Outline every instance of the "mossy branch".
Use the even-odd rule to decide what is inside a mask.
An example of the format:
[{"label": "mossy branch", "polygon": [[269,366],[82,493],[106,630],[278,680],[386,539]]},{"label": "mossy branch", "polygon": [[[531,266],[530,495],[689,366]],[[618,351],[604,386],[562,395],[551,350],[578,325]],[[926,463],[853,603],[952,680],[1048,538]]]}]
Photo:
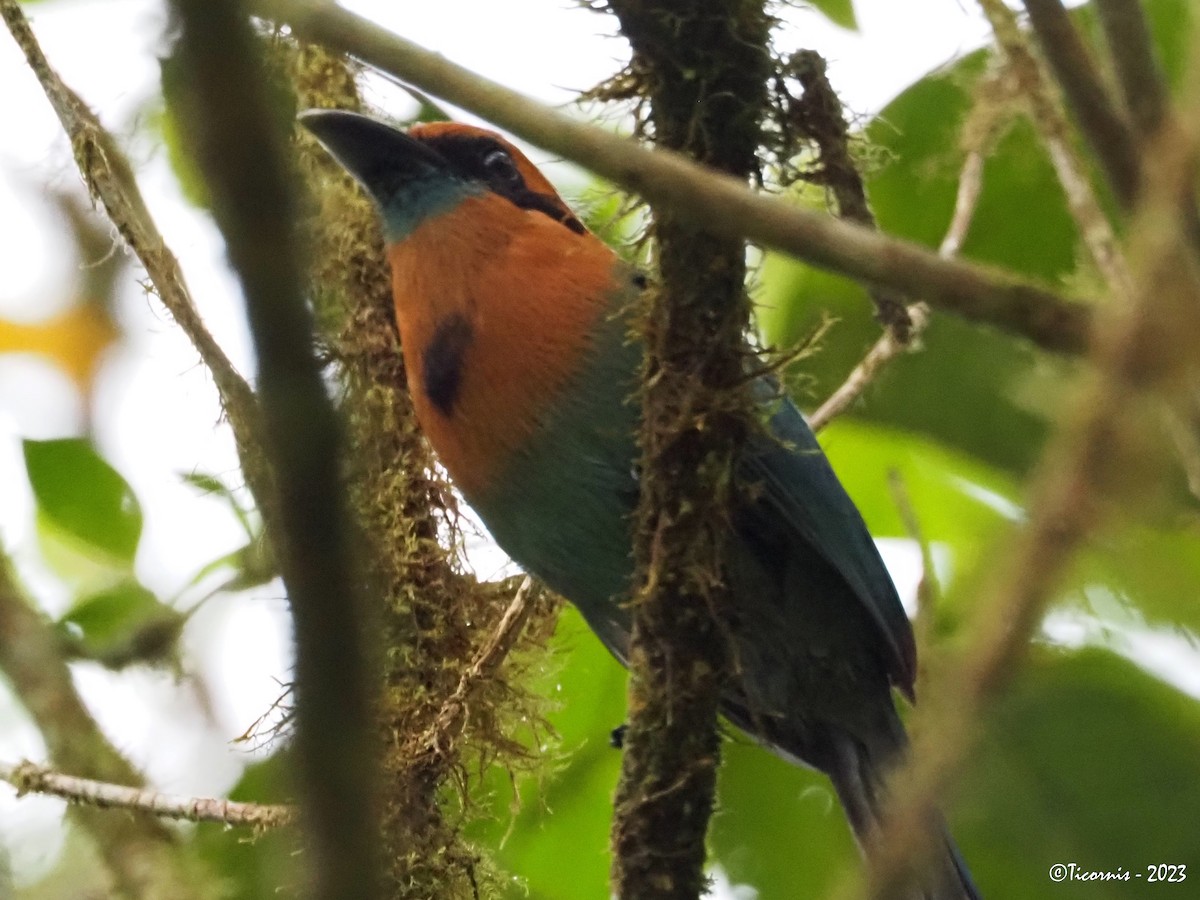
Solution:
[{"label": "mossy branch", "polygon": [[[372,602],[371,612],[384,649],[375,714],[385,776],[379,790],[387,865],[385,892],[394,898],[470,898],[489,894],[499,877],[487,857],[466,842],[462,820],[452,810],[481,810],[472,773],[489,766],[510,770],[538,770],[548,762],[515,737],[541,732],[546,698],[526,686],[560,607],[539,587],[520,592],[517,579],[482,584],[464,571],[455,495],[418,428],[407,384],[394,317],[392,291],[376,211],[342,169],[301,130],[295,145],[297,166],[311,194],[311,214],[306,224],[311,249],[310,286],[322,339],[343,388],[340,407],[347,430],[345,477]],[[353,64],[317,45],[278,39],[275,57],[296,91],[299,107],[361,108]]]},{"label": "mossy branch", "polygon": [[[838,217],[877,232],[878,226],[866,195],[865,185],[850,152],[850,132],[841,101],[828,78],[826,60],[814,50],[801,50],[788,59],[787,73],[795,76],[803,90],[802,97],[792,100],[787,111],[801,132],[815,142],[819,155],[818,175],[809,175],[808,179],[827,187],[834,197]],[[893,290],[875,286],[869,292],[876,309],[877,318],[887,329],[891,342],[901,347],[908,345],[914,336],[914,323],[902,296]]]},{"label": "mossy branch", "polygon": [[931,306],[1020,335],[1053,352],[1082,354],[1088,344],[1092,315],[1088,306],[994,268],[942,258],[922,247],[797,207],[752,191],[735,177],[722,175],[669,151],[643,149],[598,127],[582,124],[468,71],[333,4],[311,0],[252,0],[252,8],[260,15],[289,26],[304,37],[353,56],[434,95],[469,110],[532,143],[571,160],[637,194],[686,223],[728,238],[746,239],[866,283],[925,298]]},{"label": "mossy branch", "polygon": [[[734,492],[734,463],[754,424],[745,372],[749,304],[745,294],[745,245],[738,236],[707,234],[669,205],[655,206],[652,229],[661,279],[642,324],[646,355],[643,371],[640,500],[634,523],[636,571],[629,656],[629,720],[613,825],[613,890],[618,897],[641,900],[695,900],[704,888],[705,835],[713,806],[720,745],[716,716],[730,666],[729,630],[734,602],[723,567]],[[675,0],[611,0],[610,6],[631,44],[649,105],[649,121],[657,144],[687,154],[743,183],[758,172],[757,153],[768,104],[767,86],[773,62],[768,46],[771,21],[760,0],[723,0],[700,7]]]}]

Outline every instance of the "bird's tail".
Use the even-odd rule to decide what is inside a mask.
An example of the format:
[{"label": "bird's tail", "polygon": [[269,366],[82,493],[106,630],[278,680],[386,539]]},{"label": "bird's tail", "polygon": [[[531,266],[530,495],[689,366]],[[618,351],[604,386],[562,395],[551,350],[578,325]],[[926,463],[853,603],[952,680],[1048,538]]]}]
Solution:
[{"label": "bird's tail", "polygon": [[[898,720],[891,734],[883,743],[888,745],[882,753],[872,753],[860,742],[846,735],[835,740],[833,763],[828,772],[859,844],[864,850],[870,846],[878,829],[883,802],[883,779],[889,767],[902,756],[906,741]],[[938,836],[937,843],[911,896],[915,900],[981,900],[981,896],[971,877],[964,860],[949,834],[944,822],[939,814],[932,826]]]}]

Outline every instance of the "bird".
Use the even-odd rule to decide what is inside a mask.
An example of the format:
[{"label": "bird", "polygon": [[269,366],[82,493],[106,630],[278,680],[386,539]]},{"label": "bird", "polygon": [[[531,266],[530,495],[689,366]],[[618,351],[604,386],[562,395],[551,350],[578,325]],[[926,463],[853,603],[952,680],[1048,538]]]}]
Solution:
[{"label": "bird", "polygon": [[[499,545],[515,562],[574,604],[593,631],[619,661],[627,661],[631,624],[628,603],[634,572],[631,518],[639,497],[636,387],[644,347],[630,337],[629,311],[648,284],[647,277],[588,229],[541,172],[511,142],[493,131],[457,122],[419,123],[404,131],[369,116],[343,110],[309,110],[298,120],[372,197],[382,221],[403,358],[418,422],[454,483]],[[763,376],[753,386],[769,426],[749,440],[736,463],[737,490],[726,545],[726,578],[737,611],[731,638],[737,666],[722,694],[723,717],[781,756],[827,774],[861,846],[866,846],[882,820],[885,777],[907,753],[907,741],[892,691],[914,700],[916,650],[912,627],[871,536],[799,409]],[[915,895],[928,900],[977,900],[979,892],[939,816],[939,842]]]}]

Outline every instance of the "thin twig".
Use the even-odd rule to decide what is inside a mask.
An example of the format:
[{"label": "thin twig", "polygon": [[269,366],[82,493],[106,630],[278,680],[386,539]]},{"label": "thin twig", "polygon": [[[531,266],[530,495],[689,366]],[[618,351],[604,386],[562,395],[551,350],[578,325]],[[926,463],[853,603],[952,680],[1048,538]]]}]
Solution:
[{"label": "thin twig", "polygon": [[269,454],[279,487],[278,558],[292,613],[296,652],[296,778],[314,898],[373,898],[381,886],[379,810],[365,631],[360,625],[360,575],[352,563],[348,522],[339,470],[340,427],[313,351],[313,322],[302,292],[295,183],[287,150],[291,131],[281,128],[258,43],[239,0],[174,0],[180,34],[175,54],[188,88],[181,98],[186,141],[210,190],[213,214],[242,287],[259,369],[258,380]]},{"label": "thin twig", "polygon": [[291,824],[296,813],[292,806],[238,802],[222,798],[202,798],[168,794],[145,788],[116,784],[64,774],[27,761],[15,765],[0,763],[0,779],[7,782],[17,789],[18,795],[33,793],[56,796],[77,804],[105,809],[126,809],[148,813],[162,818],[200,822],[217,822],[232,826],[249,826],[259,828],[271,828]]},{"label": "thin twig", "polygon": [[927,672],[926,665],[936,612],[941,600],[941,588],[938,579],[931,545],[924,534],[903,478],[897,469],[889,469],[888,480],[896,508],[909,538],[917,543],[922,564],[922,570],[916,592],[917,609],[914,617],[914,629],[917,643],[919,667],[917,682],[919,696],[923,691]]},{"label": "thin twig", "polygon": [[740,180],[712,172],[670,152],[644,149],[595,126],[582,124],[482,78],[335,5],[317,0],[253,0],[257,13],[286,24],[305,37],[344,52],[476,114],[545,149],[572,160],[687,221],[721,235],[742,237],[872,285],[886,286],[907,295],[923,297],[932,306],[1021,335],[1050,350],[1070,354],[1083,353],[1088,343],[1093,311],[1088,306],[990,267],[940,258],[923,247],[883,235],[752,192]]},{"label": "thin twig", "polygon": [[809,417],[809,423],[814,432],[819,432],[835,418],[849,409],[891,361],[911,350],[927,326],[931,315],[929,308],[926,304],[918,302],[910,305],[907,310],[910,327],[908,340],[902,343],[892,330],[885,330],[843,382]]},{"label": "thin twig", "polygon": [[985,159],[983,148],[969,150],[964,160],[959,179],[952,218],[938,250],[940,256],[950,258],[956,256],[965,242],[971,226],[982,190],[983,176]]},{"label": "thin twig", "polygon": [[491,634],[461,676],[457,688],[446,699],[427,731],[411,744],[412,749],[404,754],[415,761],[431,754],[443,754],[466,719],[468,701],[475,686],[496,672],[516,644],[535,606],[530,597],[533,587],[532,579],[526,576]]},{"label": "thin twig", "polygon": [[1074,26],[1061,0],[1023,0],[1042,52],[1064,93],[1073,117],[1104,170],[1107,179],[1122,206],[1128,210],[1134,203],[1141,177],[1136,146],[1127,123],[1114,106],[1089,51]]},{"label": "thin twig", "polygon": [[[931,315],[928,304],[917,302],[908,307],[908,316],[911,323],[911,333],[907,342],[901,343],[890,330],[882,335],[846,379],[809,418],[810,425],[817,433],[832,420],[846,411],[863,393],[888,363],[912,348],[928,325]],[[965,239],[981,193],[984,156],[982,150],[972,149],[967,154],[960,174],[953,216],[939,249],[940,256],[949,257],[958,251]]]},{"label": "thin twig", "polygon": [[1078,225],[1085,244],[1098,269],[1115,295],[1122,300],[1128,298],[1131,289],[1127,267],[1117,244],[1111,225],[1092,188],[1085,162],[1077,149],[1059,96],[1043,73],[1040,61],[1035,57],[1019,27],[1015,13],[1001,0],[980,0],[980,5],[991,25],[1008,70],[1017,82],[1017,93],[1026,103],[1030,116],[1046,147],[1053,166],[1066,195],[1069,210]]}]

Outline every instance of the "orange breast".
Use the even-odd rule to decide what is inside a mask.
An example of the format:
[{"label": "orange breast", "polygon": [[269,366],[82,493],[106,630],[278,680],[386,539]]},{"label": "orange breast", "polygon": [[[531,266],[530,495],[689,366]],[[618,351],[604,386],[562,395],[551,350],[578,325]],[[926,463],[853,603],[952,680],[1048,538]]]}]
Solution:
[{"label": "orange breast", "polygon": [[557,401],[566,381],[584,364],[593,330],[608,308],[619,263],[614,253],[592,234],[578,235],[542,213],[520,209],[494,194],[468,198],[454,211],[427,222],[390,250],[397,318],[418,419],[444,465],[468,499],[482,494]]}]

